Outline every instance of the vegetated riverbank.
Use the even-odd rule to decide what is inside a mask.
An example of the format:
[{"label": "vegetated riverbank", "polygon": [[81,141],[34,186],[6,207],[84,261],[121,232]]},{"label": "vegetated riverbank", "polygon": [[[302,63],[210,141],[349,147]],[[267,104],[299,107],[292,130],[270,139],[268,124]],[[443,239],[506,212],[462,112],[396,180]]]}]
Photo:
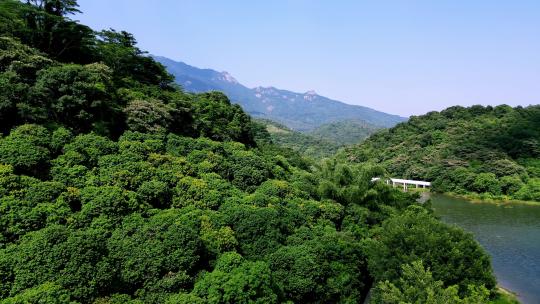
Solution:
[{"label": "vegetated riverbank", "polygon": [[461,194],[450,192],[440,193],[440,194],[456,198],[464,199],[473,203],[481,203],[504,204],[523,204],[527,205],[540,206],[540,202],[536,201],[532,201],[520,200],[513,199],[507,196],[497,196],[495,197],[489,194],[479,194],[477,193]]},{"label": "vegetated riverbank", "polygon": [[[489,302],[492,304],[520,304],[517,293],[511,290],[500,285],[497,285],[497,297]],[[463,196],[455,194],[447,194],[449,193],[442,194],[434,192],[429,191],[429,189],[412,189],[411,193],[412,192],[418,192],[420,196],[417,202],[424,203],[430,200],[431,194],[435,193],[436,195],[447,196],[451,198],[459,199],[463,200],[467,200],[473,203],[494,203],[495,201],[488,202],[484,200],[479,200],[475,202]],[[511,203],[516,201],[508,201],[504,203],[507,204]],[[519,202],[522,203],[538,203],[536,202]]]},{"label": "vegetated riverbank", "polygon": [[521,204],[525,205],[540,206],[540,202],[536,201],[531,201],[519,200],[513,199],[507,196],[495,197],[488,195],[474,193],[468,194],[461,194],[450,192],[438,193],[440,192],[433,192],[426,188],[411,188],[406,191],[411,192],[419,193],[421,197],[420,196],[419,202],[424,202],[428,200],[430,194],[435,193],[433,194],[444,195],[450,197],[467,200],[472,203],[486,203],[500,205]]},{"label": "vegetated riverbank", "polygon": [[498,298],[497,298],[490,303],[494,304],[518,304],[520,303],[516,294],[516,293],[501,286],[497,287],[498,294]]},{"label": "vegetated riverbank", "polygon": [[[489,302],[492,304],[520,304],[517,293],[511,290],[500,285],[497,285],[497,297],[493,300]],[[438,195],[442,195],[454,198],[462,199],[467,200],[473,203],[498,203],[494,200],[489,201],[480,199],[475,201],[470,198],[466,196],[453,193],[445,193],[443,194],[429,191],[425,189],[421,189],[421,191],[415,191],[419,189],[412,190],[420,193],[421,196],[418,201],[423,203],[429,200],[432,193],[436,193]],[[505,204],[514,202],[516,201],[508,200],[504,202]],[[536,202],[520,202],[523,203],[538,203]]]}]

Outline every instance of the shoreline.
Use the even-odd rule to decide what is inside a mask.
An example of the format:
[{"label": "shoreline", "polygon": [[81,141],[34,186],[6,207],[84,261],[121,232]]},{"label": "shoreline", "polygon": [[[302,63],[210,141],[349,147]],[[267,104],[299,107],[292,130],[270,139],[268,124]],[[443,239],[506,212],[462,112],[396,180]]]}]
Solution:
[{"label": "shoreline", "polygon": [[448,196],[450,197],[464,199],[469,201],[472,203],[484,203],[500,205],[509,205],[516,204],[536,206],[540,206],[540,202],[534,201],[528,201],[509,199],[482,199],[475,195],[459,194],[448,192],[441,193],[431,192],[436,194]]},{"label": "shoreline", "polygon": [[[493,210],[498,209],[500,210],[498,214],[506,214],[506,210],[512,214],[515,209],[520,210],[524,208],[527,210],[539,210],[535,207],[540,206],[540,202],[536,202],[513,200],[484,200],[472,198],[466,195],[461,195],[453,193],[444,193],[430,192],[430,200],[433,202],[444,201],[446,208],[452,208],[452,204],[455,203],[460,206],[465,206],[465,209],[470,208],[474,209],[481,208],[487,208],[484,210]],[[519,290],[519,292],[505,286],[504,282],[505,276],[503,271],[500,273],[493,268],[494,274],[496,274],[498,283],[494,290],[496,295],[487,303],[494,304],[515,304],[532,302],[527,295],[528,289],[524,289],[518,284],[512,281],[515,288]],[[483,246],[489,254],[493,261],[493,253]],[[460,224],[450,220],[450,224],[460,226]],[[523,290],[525,298],[522,298],[521,290],[522,292]],[[468,208],[466,203],[467,203],[471,203]],[[474,238],[478,241],[476,234]],[[458,199],[454,201],[451,199]],[[434,208],[435,204],[431,206]],[[462,225],[461,227],[465,229]]]},{"label": "shoreline", "polygon": [[518,304],[521,303],[519,296],[517,293],[500,285],[497,285],[496,289],[501,299],[510,303],[514,303]]}]

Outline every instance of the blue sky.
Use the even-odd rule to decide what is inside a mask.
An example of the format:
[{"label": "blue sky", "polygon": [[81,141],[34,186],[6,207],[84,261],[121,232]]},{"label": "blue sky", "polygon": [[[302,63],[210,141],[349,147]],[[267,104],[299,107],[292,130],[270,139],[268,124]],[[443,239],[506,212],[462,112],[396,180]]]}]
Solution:
[{"label": "blue sky", "polygon": [[540,1],[482,1],[416,1],[276,0],[270,1],[162,0],[78,0],[83,14],[72,17],[96,29],[112,28],[134,33],[142,49],[196,66],[229,72],[247,86],[272,86],[299,92],[314,90],[321,95],[349,103],[367,106],[387,112],[406,116],[420,114],[433,110],[440,110],[452,105],[493,104],[527,105],[540,103]]}]

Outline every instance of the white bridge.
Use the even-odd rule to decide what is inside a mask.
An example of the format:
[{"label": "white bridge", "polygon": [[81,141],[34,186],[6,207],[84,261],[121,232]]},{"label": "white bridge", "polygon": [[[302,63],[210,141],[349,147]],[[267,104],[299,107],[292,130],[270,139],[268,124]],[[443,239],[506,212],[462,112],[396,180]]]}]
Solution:
[{"label": "white bridge", "polygon": [[[391,183],[394,188],[397,186],[402,186],[405,191],[407,190],[409,186],[415,186],[415,188],[422,188],[431,187],[431,183],[426,181],[407,180],[405,179],[388,178],[387,180],[386,178],[386,184],[390,184]],[[381,178],[376,177],[371,179],[372,183],[373,182],[381,180]]]}]

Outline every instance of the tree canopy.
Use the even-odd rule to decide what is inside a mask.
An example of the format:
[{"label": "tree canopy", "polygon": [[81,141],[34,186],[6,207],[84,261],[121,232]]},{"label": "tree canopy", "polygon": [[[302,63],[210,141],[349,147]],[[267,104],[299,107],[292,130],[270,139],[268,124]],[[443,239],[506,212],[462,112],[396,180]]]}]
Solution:
[{"label": "tree canopy", "polygon": [[433,182],[433,187],[436,191],[460,194],[471,194],[484,199],[511,199],[540,201],[538,186],[540,179],[540,106],[514,107],[502,105],[494,107],[474,106],[467,108],[457,106],[438,112],[431,112],[425,115],[411,117],[409,121],[402,123],[391,129],[380,131],[362,144],[345,149],[339,156],[339,160],[356,163],[380,163],[392,177],[426,180]]},{"label": "tree canopy", "polygon": [[[171,84],[172,78],[161,66],[136,47],[136,39],[129,33],[110,30],[97,33],[68,17],[78,9],[75,0],[14,1],[0,0],[0,239],[0,303],[362,303],[371,287],[392,292],[389,298],[398,302],[451,297],[457,304],[472,298],[485,300],[494,294],[494,282],[489,258],[471,236],[458,229],[444,225],[432,216],[427,205],[417,203],[417,197],[369,180],[385,170],[379,166],[350,164],[331,160],[321,163],[308,162],[300,155],[273,143],[268,133],[222,93],[188,94]],[[522,191],[520,180],[507,178],[499,191]],[[474,184],[479,188],[488,187],[493,175],[482,175]],[[536,151],[534,145],[524,137],[523,146],[529,157]],[[535,184],[527,183],[528,192],[535,192]],[[426,284],[416,287],[416,279]]]}]

